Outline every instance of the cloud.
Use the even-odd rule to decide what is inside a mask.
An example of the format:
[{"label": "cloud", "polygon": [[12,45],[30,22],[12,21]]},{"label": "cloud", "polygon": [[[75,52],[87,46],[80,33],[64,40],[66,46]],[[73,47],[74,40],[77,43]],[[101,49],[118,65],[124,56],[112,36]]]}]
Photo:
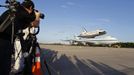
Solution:
[{"label": "cloud", "polygon": [[66,5],[61,5],[60,7],[64,8],[68,8],[68,6]]},{"label": "cloud", "polygon": [[99,20],[97,21],[107,22],[111,22],[111,20],[109,19],[101,18],[96,20]]},{"label": "cloud", "polygon": [[72,2],[68,2],[65,4],[70,5],[71,5],[71,6],[76,4]]},{"label": "cloud", "polygon": [[64,8],[68,8],[74,6],[76,4],[72,2],[66,2],[66,3],[60,6],[60,7]]}]

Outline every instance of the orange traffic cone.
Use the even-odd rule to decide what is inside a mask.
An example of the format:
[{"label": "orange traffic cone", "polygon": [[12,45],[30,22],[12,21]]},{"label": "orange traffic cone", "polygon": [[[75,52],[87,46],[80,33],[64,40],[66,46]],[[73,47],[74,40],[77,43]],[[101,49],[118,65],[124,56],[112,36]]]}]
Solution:
[{"label": "orange traffic cone", "polygon": [[36,48],[36,52],[35,57],[36,55],[35,60],[35,64],[33,64],[32,69],[32,71],[33,75],[43,75],[41,69],[40,57],[40,53],[38,48]]}]

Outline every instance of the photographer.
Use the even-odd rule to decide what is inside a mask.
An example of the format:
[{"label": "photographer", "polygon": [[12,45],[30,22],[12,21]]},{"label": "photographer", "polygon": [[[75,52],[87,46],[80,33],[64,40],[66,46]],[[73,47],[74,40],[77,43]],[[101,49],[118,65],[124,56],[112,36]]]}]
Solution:
[{"label": "photographer", "polygon": [[[12,49],[11,51],[12,47],[11,49],[12,45],[11,43],[12,33],[12,23],[11,21],[13,20],[8,19],[9,15],[13,15],[15,15],[14,24],[14,34],[18,33],[19,30],[22,30],[26,28],[31,25],[33,26],[37,26],[35,24],[38,22],[36,21],[35,23],[35,21],[37,14],[36,16],[34,8],[34,4],[33,2],[29,0],[25,0],[22,4],[19,4],[15,7],[16,11],[12,13],[14,14],[11,13],[11,10],[8,10],[3,13],[0,17],[0,25],[7,19],[6,23],[7,22],[9,22],[5,24],[8,25],[1,33],[0,31],[0,61],[1,59],[0,66],[0,74],[3,75],[9,75],[9,73],[11,69],[11,55]],[[30,75],[29,73],[28,75]]]},{"label": "photographer", "polygon": [[[33,54],[29,52],[31,46],[32,40],[31,41],[32,38],[30,34],[33,33],[34,35],[34,29],[39,26],[40,20],[40,13],[36,11],[33,12],[35,12],[35,16],[36,16],[35,20],[31,22],[31,24],[30,28],[28,27],[24,29],[23,30],[24,35],[23,36],[19,36],[23,38],[23,42],[22,40],[19,39],[21,38],[16,38],[14,43],[16,44],[14,44],[15,48],[15,59],[16,59],[14,67],[14,73],[19,74],[17,73],[22,73],[23,71],[24,75],[26,75],[27,72],[29,74],[27,75],[31,75],[32,62],[33,56],[30,55],[34,55]],[[30,56],[27,56],[28,55]]]}]

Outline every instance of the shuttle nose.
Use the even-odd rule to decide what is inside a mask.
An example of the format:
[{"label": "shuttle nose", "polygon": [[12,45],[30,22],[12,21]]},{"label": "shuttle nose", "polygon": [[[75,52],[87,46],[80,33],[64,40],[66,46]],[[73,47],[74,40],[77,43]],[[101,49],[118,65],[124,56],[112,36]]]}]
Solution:
[{"label": "shuttle nose", "polygon": [[104,32],[99,32],[100,35],[102,35],[106,34],[106,31],[102,31]]}]

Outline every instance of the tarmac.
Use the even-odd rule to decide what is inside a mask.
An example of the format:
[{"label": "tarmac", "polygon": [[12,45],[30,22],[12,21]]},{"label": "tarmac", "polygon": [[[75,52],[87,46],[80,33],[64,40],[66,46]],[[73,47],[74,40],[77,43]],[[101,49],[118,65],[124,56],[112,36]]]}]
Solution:
[{"label": "tarmac", "polygon": [[134,75],[134,48],[117,48],[99,47],[91,47],[77,46],[73,46],[55,45],[40,45],[42,49],[42,55],[43,55],[42,59],[45,59],[47,63],[49,70],[51,73],[51,75]]}]

